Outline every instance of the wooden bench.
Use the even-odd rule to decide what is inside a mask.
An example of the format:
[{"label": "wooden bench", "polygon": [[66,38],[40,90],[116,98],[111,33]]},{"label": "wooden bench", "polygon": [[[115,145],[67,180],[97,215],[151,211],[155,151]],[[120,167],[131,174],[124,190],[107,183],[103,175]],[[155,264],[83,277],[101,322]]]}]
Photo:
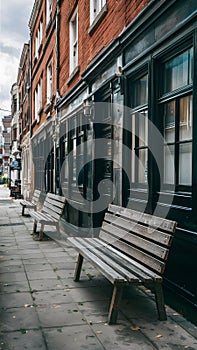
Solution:
[{"label": "wooden bench", "polygon": [[95,266],[114,286],[108,316],[108,324],[116,324],[123,286],[128,285],[144,285],[154,291],[155,295],[158,314],[160,320],[166,320],[166,314],[163,295],[162,284],[162,277],[172,240],[172,236],[176,227],[176,222],[139,212],[129,209],[113,205],[109,205],[108,211],[107,211],[99,234],[99,238],[85,238],[69,237],[68,239],[79,253],[73,281],[79,281],[83,260],[85,258]]},{"label": "wooden bench", "polygon": [[35,190],[31,201],[25,200],[21,200],[20,203],[22,206],[22,216],[26,215],[24,214],[25,208],[34,209],[32,210],[37,210],[37,205],[40,199],[41,191],[39,190]]},{"label": "wooden bench", "polygon": [[37,227],[37,223],[41,224],[39,234],[39,240],[43,239],[44,226],[47,225],[52,226],[56,226],[57,231],[60,232],[59,226],[59,222],[66,202],[66,198],[61,196],[50,193],[47,193],[41,211],[37,211],[29,213],[34,220],[33,233],[36,233]]}]

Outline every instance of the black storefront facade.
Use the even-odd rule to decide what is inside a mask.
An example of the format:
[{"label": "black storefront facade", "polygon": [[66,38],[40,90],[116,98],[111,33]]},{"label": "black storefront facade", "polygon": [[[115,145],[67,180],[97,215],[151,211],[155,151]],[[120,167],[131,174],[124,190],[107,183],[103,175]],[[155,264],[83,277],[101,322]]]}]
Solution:
[{"label": "black storefront facade", "polygon": [[[177,221],[178,225],[166,269],[164,283],[168,301],[188,316],[188,310],[192,310],[188,317],[197,323],[197,282],[196,278],[197,262],[196,256],[197,248],[197,79],[197,10],[196,1],[168,0],[170,1],[152,1],[124,31],[120,36],[98,55],[82,74],[82,79],[67,95],[62,97],[57,104],[58,136],[56,140],[56,149],[52,148],[47,165],[48,172],[47,181],[52,191],[65,195],[69,200],[64,213],[65,226],[68,231],[80,234],[100,225],[104,212],[94,213],[94,204],[87,210],[87,203],[93,203],[99,198],[98,184],[103,184],[104,192],[109,201],[113,199],[114,203],[169,218]],[[99,158],[99,148],[94,142],[97,138],[103,140],[103,147],[106,157]],[[162,135],[166,142],[154,138],[154,127]],[[114,150],[116,138],[119,140],[118,148]],[[117,190],[112,186],[105,180],[111,180]],[[119,108],[114,109],[113,103],[118,104]],[[131,156],[124,150],[131,149]],[[166,148],[170,150],[171,160]]]}]

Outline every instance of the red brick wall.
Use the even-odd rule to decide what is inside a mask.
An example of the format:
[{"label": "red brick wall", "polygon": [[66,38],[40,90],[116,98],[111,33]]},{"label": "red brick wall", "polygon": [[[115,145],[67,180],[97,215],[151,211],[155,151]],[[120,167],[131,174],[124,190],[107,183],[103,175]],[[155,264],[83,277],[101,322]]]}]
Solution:
[{"label": "red brick wall", "polygon": [[[81,73],[85,70],[87,66],[98,53],[118,36],[123,30],[151,0],[107,0],[107,6],[108,10],[106,15],[98,27],[91,35],[87,33],[90,25],[90,12],[89,1],[80,0],[77,2],[71,1],[63,1],[61,5],[60,36],[60,92],[62,96],[79,81],[81,77]],[[69,21],[75,8],[78,2],[79,34],[78,37],[78,62],[80,67],[80,71],[69,85],[67,85],[67,80],[69,77]]]},{"label": "red brick wall", "polygon": [[[35,90],[40,79],[42,76],[42,99],[43,109],[40,114],[40,122],[34,126],[33,131],[33,135],[37,131],[41,124],[46,123],[47,114],[43,111],[47,104],[47,68],[48,64],[52,59],[53,72],[52,89],[53,99],[53,103],[55,103],[56,83],[56,36],[55,29],[52,29],[55,18],[56,2],[53,2],[52,15],[52,19],[49,25],[46,27],[46,8],[45,1],[43,1],[35,24],[31,39],[32,43],[32,123],[34,120],[35,111],[34,100],[34,96]],[[35,39],[41,18],[43,23],[43,36],[38,58],[39,59],[35,59]],[[49,37],[50,37],[48,44],[45,49],[45,45]],[[55,114],[54,108],[51,114]],[[51,38],[50,33],[52,33]]]},{"label": "red brick wall", "polygon": [[[20,114],[20,125],[22,136],[23,137],[26,135],[30,128],[30,124],[29,105],[30,101],[29,100],[29,90],[27,89],[26,80],[27,74],[29,79],[30,78],[29,74],[30,62],[30,53],[29,48],[26,43],[24,46],[23,52],[25,52],[24,57],[22,55],[20,65],[22,65],[22,70],[21,68],[20,73],[17,81],[20,100],[19,99],[21,113]],[[24,116],[28,116],[28,121],[26,120],[27,118]],[[27,82],[30,83],[30,81]]]},{"label": "red brick wall", "polygon": [[[60,72],[59,77],[60,95],[63,96],[81,79],[81,75],[96,55],[119,35],[124,29],[151,0],[107,0],[107,13],[97,28],[90,35],[88,31],[90,24],[90,11],[89,0],[68,0],[61,1],[60,16]],[[32,63],[33,67],[32,74],[32,121],[34,121],[34,92],[41,76],[42,76],[42,93],[43,109],[40,115],[40,122],[34,126],[33,135],[42,123],[46,121],[47,114],[43,111],[47,103],[47,66],[51,58],[53,63],[53,93],[54,97],[53,102],[55,104],[56,80],[56,34],[54,29],[46,49],[44,50],[45,44],[50,35],[55,18],[56,2],[53,2],[52,21],[46,32],[46,5],[43,0],[32,34]],[[78,4],[78,24],[79,28],[78,41],[78,62],[80,70],[68,85],[67,82],[69,75],[69,23],[73,13]],[[35,39],[41,18],[43,23],[43,36],[42,43],[38,59],[35,61]],[[56,112],[53,110],[52,115]]]}]

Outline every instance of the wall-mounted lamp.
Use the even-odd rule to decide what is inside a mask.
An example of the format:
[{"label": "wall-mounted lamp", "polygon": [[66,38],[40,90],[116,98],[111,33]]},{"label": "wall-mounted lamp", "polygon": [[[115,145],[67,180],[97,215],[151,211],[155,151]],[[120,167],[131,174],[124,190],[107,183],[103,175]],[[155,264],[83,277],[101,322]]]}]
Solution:
[{"label": "wall-mounted lamp", "polygon": [[83,104],[83,108],[84,116],[88,118],[91,118],[92,120],[94,112],[93,111],[94,106],[93,101],[89,99],[85,99]]},{"label": "wall-mounted lamp", "polygon": [[91,101],[87,99],[84,100],[83,108],[84,116],[88,117],[91,116]]}]

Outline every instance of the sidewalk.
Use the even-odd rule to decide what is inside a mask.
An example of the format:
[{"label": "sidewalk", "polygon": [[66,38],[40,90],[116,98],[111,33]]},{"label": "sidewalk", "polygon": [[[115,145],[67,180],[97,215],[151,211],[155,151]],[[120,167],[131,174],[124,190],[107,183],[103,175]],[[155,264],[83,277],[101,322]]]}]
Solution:
[{"label": "sidewalk", "polygon": [[[29,216],[21,217],[21,211],[20,200],[9,199],[9,190],[0,185],[0,299],[0,350],[22,349],[75,350],[83,349],[90,350],[152,350],[156,349],[169,350],[197,349],[197,327],[186,320],[172,309],[167,307],[168,320],[163,322],[157,320],[157,314],[153,296],[148,290],[131,288],[125,290],[122,302],[117,325],[110,326],[106,324],[110,294],[112,290],[111,286],[90,264],[85,261],[80,282],[73,282],[73,274],[77,255],[75,251],[66,241],[66,234],[62,235],[63,239],[57,241],[50,238],[41,242],[35,240],[31,234],[33,226],[33,221]],[[50,237],[55,237],[55,233],[51,230]]]}]

